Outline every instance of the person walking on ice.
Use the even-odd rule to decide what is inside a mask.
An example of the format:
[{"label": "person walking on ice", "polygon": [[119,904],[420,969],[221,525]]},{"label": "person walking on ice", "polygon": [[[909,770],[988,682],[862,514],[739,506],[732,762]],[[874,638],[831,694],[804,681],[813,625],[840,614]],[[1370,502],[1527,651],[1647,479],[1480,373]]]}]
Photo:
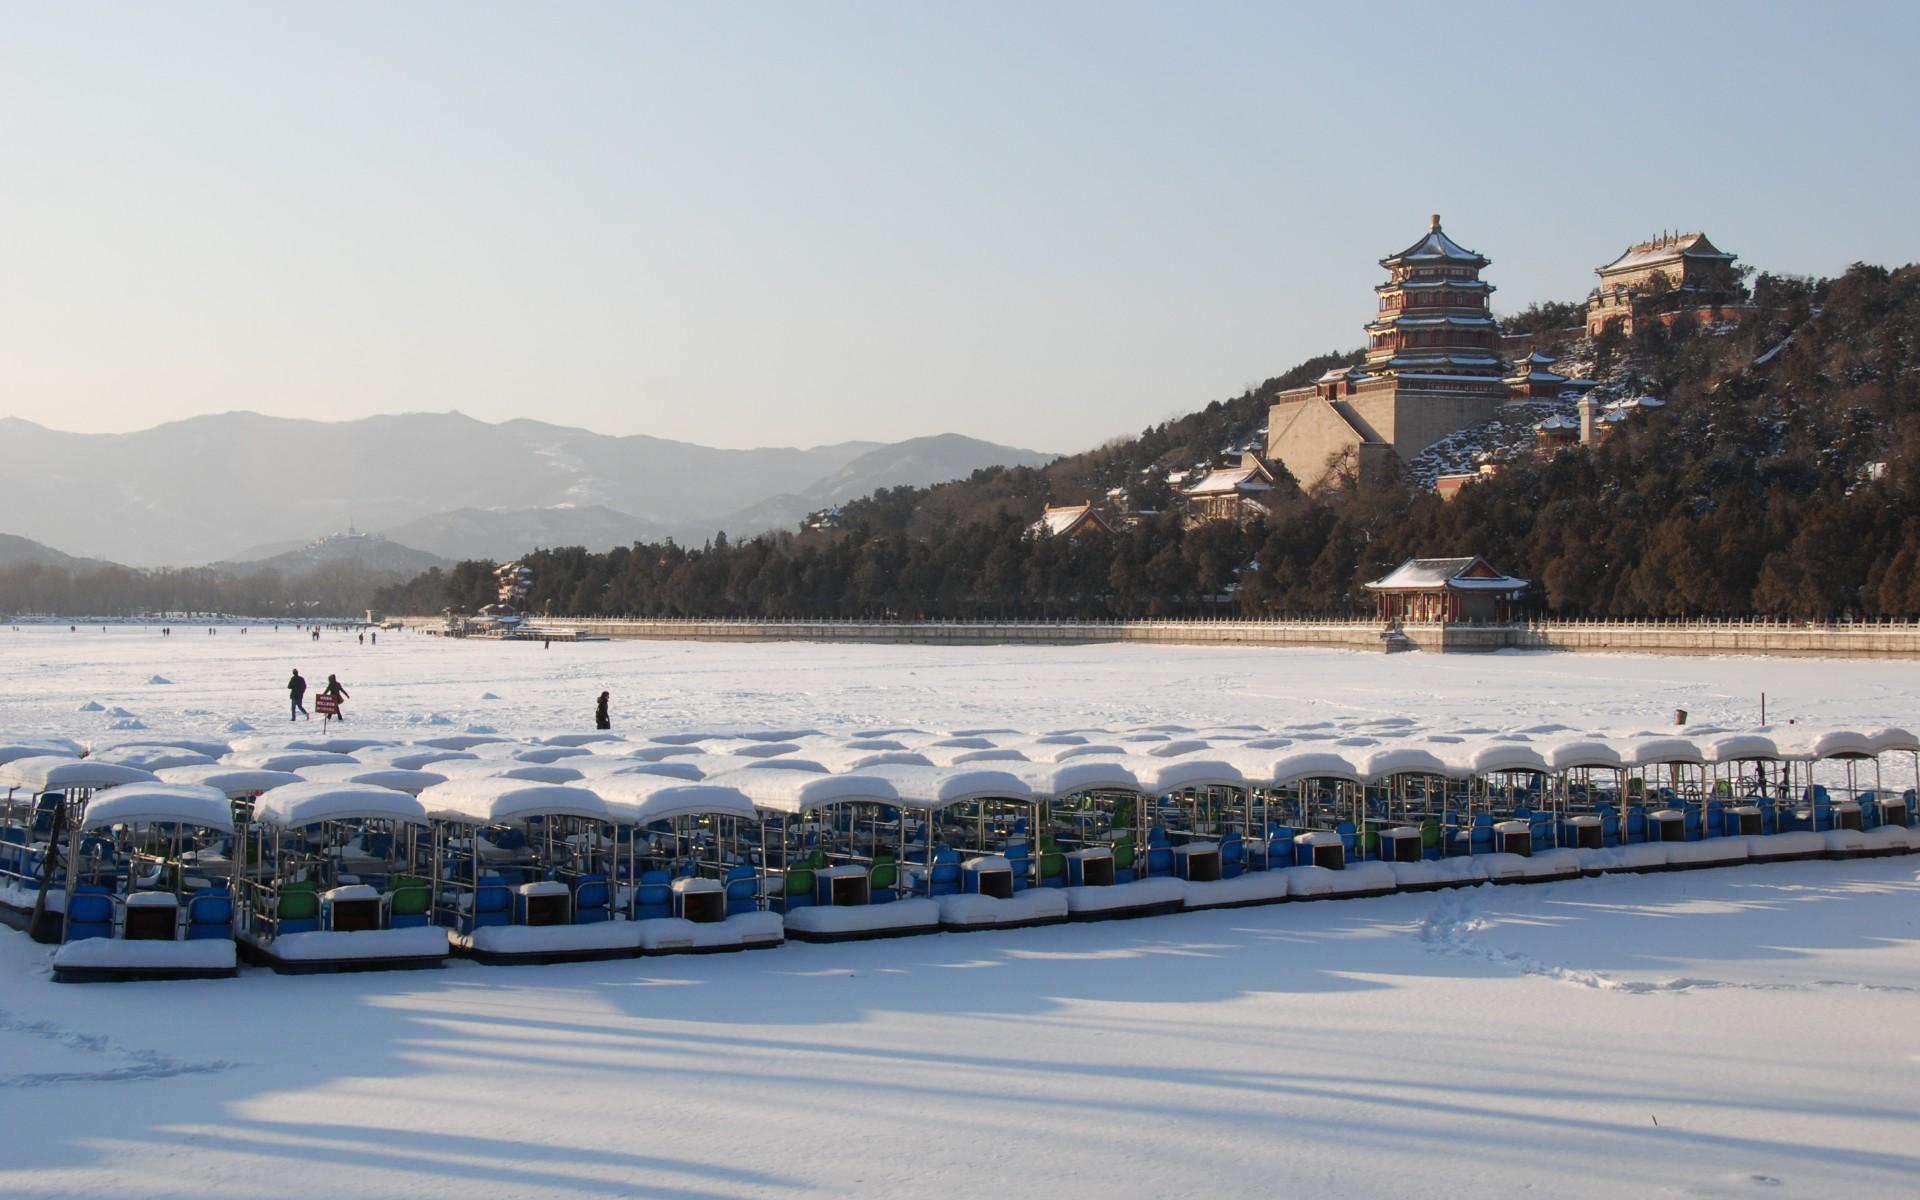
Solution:
[{"label": "person walking on ice", "polygon": [[610,730],[610,716],[609,712],[610,692],[602,691],[598,697],[595,718],[597,730]]},{"label": "person walking on ice", "polygon": [[310,721],[311,715],[304,706],[304,698],[307,688],[307,681],[302,677],[297,668],[294,668],[287,687],[290,697],[290,720],[296,720],[301,716],[306,716]]},{"label": "person walking on ice", "polygon": [[315,708],[323,717],[323,726],[328,719],[344,721],[344,716],[341,710],[341,702],[349,698],[349,694],[340,684],[335,675],[329,674],[327,684],[318,694]]}]

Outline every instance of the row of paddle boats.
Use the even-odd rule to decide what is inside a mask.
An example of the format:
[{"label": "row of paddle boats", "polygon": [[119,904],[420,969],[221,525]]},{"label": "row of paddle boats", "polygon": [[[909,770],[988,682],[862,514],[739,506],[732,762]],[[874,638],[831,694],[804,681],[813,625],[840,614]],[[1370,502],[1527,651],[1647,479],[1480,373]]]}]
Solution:
[{"label": "row of paddle boats", "polygon": [[1270,734],[1105,742],[1097,731],[1041,735],[877,731],[852,739],[666,735],[641,743],[574,733],[532,743],[458,734],[406,745],[343,736],[247,747],[183,738],[83,750],[60,740],[0,739],[0,917],[57,946],[52,965],[59,980],[226,976],[247,960],[287,973],[434,966],[454,953],[490,963],[570,961],[1023,926],[1400,891],[1805,858],[1906,853],[1919,848],[1920,740],[1904,729],[1707,731],[1685,735],[1428,737],[1351,745]]}]

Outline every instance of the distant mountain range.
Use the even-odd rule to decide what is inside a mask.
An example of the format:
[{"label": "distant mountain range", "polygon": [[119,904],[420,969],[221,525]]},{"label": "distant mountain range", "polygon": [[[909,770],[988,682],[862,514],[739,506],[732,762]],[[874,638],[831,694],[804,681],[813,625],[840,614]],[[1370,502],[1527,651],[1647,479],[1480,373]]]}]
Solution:
[{"label": "distant mountain range", "polygon": [[[1040,465],[1054,456],[948,434],[895,443],[847,442],[822,447],[723,450],[640,435],[616,437],[526,419],[490,424],[455,413],[394,415],[330,423],[231,412],[184,420],[129,434],[80,434],[51,430],[17,418],[0,418],[0,438],[11,462],[32,464],[32,485],[11,489],[2,522],[15,535],[67,551],[140,566],[218,564],[232,568],[300,550],[322,535],[354,527],[378,532],[394,546],[440,559],[512,557],[538,546],[581,544],[593,549],[668,536],[696,542],[723,528],[736,537],[794,525],[805,512],[889,486],[943,482],[992,465]],[[391,552],[349,540],[333,552]]]},{"label": "distant mountain range", "polygon": [[84,565],[83,561],[27,538],[0,533],[0,568],[25,564],[68,567]]}]

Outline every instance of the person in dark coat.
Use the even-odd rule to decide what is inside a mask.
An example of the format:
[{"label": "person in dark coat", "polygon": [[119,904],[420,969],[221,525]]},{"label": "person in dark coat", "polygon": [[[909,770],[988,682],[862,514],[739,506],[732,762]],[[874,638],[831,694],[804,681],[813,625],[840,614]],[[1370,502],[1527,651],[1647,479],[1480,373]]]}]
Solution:
[{"label": "person in dark coat", "polygon": [[332,719],[344,721],[344,712],[339,710],[340,703],[349,698],[349,694],[339,683],[335,675],[329,673],[327,686],[321,690],[321,694],[329,696],[333,698],[336,710]]},{"label": "person in dark coat", "polygon": [[595,719],[597,730],[610,730],[610,717],[609,710],[610,692],[602,691],[598,697]]},{"label": "person in dark coat", "polygon": [[304,696],[307,690],[307,682],[295,668],[287,685],[290,696],[290,720],[297,720],[299,716],[306,716],[310,721],[311,715],[304,706]]}]

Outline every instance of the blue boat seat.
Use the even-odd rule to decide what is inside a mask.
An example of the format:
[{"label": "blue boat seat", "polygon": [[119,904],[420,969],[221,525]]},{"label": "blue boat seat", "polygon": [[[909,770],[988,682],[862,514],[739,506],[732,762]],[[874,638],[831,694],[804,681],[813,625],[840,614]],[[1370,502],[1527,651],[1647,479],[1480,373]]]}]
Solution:
[{"label": "blue boat seat", "polygon": [[758,911],[758,881],[753,868],[745,864],[732,867],[726,874],[724,882],[728,917]]},{"label": "blue boat seat", "polygon": [[513,921],[513,893],[502,876],[495,874],[482,875],[475,892],[470,921],[471,928],[511,925]]},{"label": "blue boat seat", "polygon": [[1008,861],[1012,873],[1013,889],[1016,892],[1032,887],[1030,848],[1025,841],[1010,843],[1004,850],[1003,855]]},{"label": "blue boat seat", "polygon": [[959,853],[949,845],[941,844],[935,848],[932,867],[926,876],[926,894],[933,897],[959,894],[961,889],[961,867]]},{"label": "blue boat seat", "polygon": [[232,918],[233,908],[230,895],[224,886],[196,889],[188,901],[187,910],[188,922],[186,936],[188,940],[211,939],[227,939],[232,937]]},{"label": "blue boat seat", "polygon": [[88,938],[111,938],[113,933],[113,906],[111,894],[105,886],[83,884],[76,887],[74,894],[68,897],[65,941],[76,941]]},{"label": "blue boat seat", "polygon": [[667,871],[653,870],[642,873],[635,894],[635,919],[652,919],[672,916],[672,901],[671,876]]},{"label": "blue boat seat", "polygon": [[1220,842],[1221,877],[1225,879],[1238,878],[1246,869],[1246,849],[1242,835],[1235,830],[1222,835]]},{"label": "blue boat seat", "polygon": [[574,886],[574,924],[600,923],[610,919],[611,890],[605,873],[590,873],[580,877]]},{"label": "blue boat seat", "polygon": [[1145,876],[1167,876],[1173,873],[1173,855],[1169,836],[1164,828],[1156,825],[1148,830],[1147,849],[1141,868],[1141,874]]}]

